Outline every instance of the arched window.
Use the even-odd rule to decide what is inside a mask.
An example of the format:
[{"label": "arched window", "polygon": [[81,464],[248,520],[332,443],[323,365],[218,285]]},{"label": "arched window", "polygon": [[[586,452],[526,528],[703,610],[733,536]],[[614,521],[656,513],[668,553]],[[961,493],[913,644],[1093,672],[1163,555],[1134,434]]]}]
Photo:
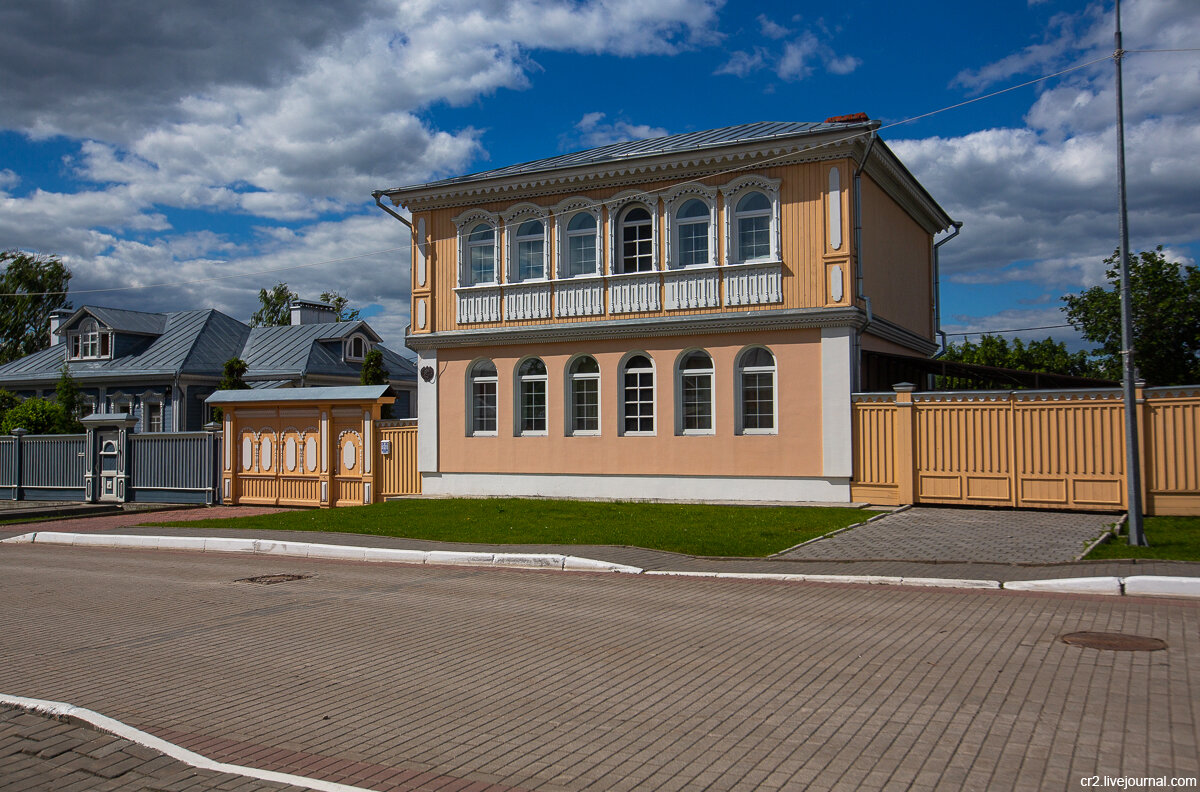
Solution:
[{"label": "arched window", "polygon": [[621,273],[652,271],[654,266],[653,247],[653,219],[649,211],[641,206],[633,206],[622,215],[620,223],[620,239],[621,251],[619,259]]},{"label": "arched window", "polygon": [[713,387],[714,369],[711,357],[703,351],[694,351],[686,355],[680,362],[678,375],[679,429],[682,434],[711,434],[713,430]]},{"label": "arched window", "polygon": [[590,356],[582,356],[575,360],[570,369],[570,432],[575,435],[598,434],[600,430],[599,415],[600,381],[600,371],[596,360]]},{"label": "arched window", "polygon": [[89,317],[81,321],[76,332],[71,335],[71,358],[104,358],[110,356],[110,333],[102,332],[96,319]]},{"label": "arched window", "polygon": [[517,424],[519,434],[545,434],[547,427],[546,409],[547,401],[547,370],[541,359],[531,358],[526,360],[520,365],[517,375],[519,412]]},{"label": "arched window", "polygon": [[473,228],[468,236],[467,243],[469,285],[492,283],[496,282],[495,271],[495,229],[485,223],[480,223]]},{"label": "arched window", "polygon": [[565,275],[568,277],[593,274],[597,273],[596,218],[589,211],[582,211],[575,214],[568,223],[566,237],[566,251],[567,263]]},{"label": "arched window", "polygon": [[353,360],[362,360],[365,356],[367,349],[366,341],[364,337],[356,335],[350,338],[347,347],[347,358]]},{"label": "arched window", "polygon": [[541,279],[545,278],[544,229],[542,222],[538,220],[528,220],[518,227],[516,236],[517,278],[521,281],[533,279]]},{"label": "arched window", "polygon": [[690,199],[683,204],[676,214],[676,227],[675,240],[678,266],[684,267],[710,264],[709,235],[710,208],[700,199]]},{"label": "arched window", "polygon": [[769,199],[762,192],[752,191],[740,197],[736,203],[734,220],[735,230],[736,260],[740,262],[768,259],[772,256],[770,240],[772,207]]},{"label": "arched window", "polygon": [[468,418],[468,433],[472,435],[494,435],[497,430],[497,388],[498,378],[496,368],[490,360],[480,360],[475,363],[470,370],[468,390],[469,409]]},{"label": "arched window", "polygon": [[623,371],[623,425],[625,434],[653,434],[655,429],[655,414],[654,371],[653,364],[647,356],[638,354],[629,358],[625,363]]},{"label": "arched window", "polygon": [[737,369],[738,389],[738,432],[749,434],[777,432],[776,369],[775,358],[766,348],[754,347],[744,351],[739,357]]}]

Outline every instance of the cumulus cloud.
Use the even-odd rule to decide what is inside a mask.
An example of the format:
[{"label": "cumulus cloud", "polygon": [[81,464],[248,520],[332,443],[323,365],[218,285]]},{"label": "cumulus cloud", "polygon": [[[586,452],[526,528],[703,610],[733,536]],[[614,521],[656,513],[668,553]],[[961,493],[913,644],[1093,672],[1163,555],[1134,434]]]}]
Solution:
[{"label": "cumulus cloud", "polygon": [[643,124],[633,124],[623,119],[606,121],[606,112],[592,112],[584,115],[576,124],[572,134],[564,137],[562,141],[563,148],[574,148],[580,146],[584,148],[592,148],[620,142],[660,137],[669,134],[666,129]]},{"label": "cumulus cloud", "polygon": [[[825,39],[832,35],[826,30],[821,31],[823,38],[810,29],[793,39],[785,42],[781,50],[776,52],[766,47],[756,46],[748,50],[735,50],[730,52],[725,62],[715,70],[714,74],[727,74],[742,77],[764,68],[771,68],[780,79],[787,81],[800,81],[812,76],[819,68],[831,74],[844,75],[854,72],[863,62],[858,57],[850,55],[839,55]],[[793,32],[776,24],[761,14],[758,19],[764,36],[773,39],[783,39]]]}]

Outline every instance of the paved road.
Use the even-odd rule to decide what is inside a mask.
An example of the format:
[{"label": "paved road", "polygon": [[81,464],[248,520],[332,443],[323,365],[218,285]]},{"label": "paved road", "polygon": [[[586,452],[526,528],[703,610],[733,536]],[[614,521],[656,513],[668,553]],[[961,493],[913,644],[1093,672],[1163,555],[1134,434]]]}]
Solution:
[{"label": "paved road", "polygon": [[[1184,601],[820,585],[460,568],[389,566],[287,559],[21,545],[0,549],[0,692],[63,701],[91,708],[219,760],[346,781],[381,790],[494,788],[556,790],[697,789],[1079,789],[1082,775],[1200,775],[1200,604]],[[1082,629],[1161,637],[1170,648],[1154,653],[1110,652],[1065,645],[1058,637]],[[266,587],[235,580],[277,571],[311,574],[311,578]]]}]

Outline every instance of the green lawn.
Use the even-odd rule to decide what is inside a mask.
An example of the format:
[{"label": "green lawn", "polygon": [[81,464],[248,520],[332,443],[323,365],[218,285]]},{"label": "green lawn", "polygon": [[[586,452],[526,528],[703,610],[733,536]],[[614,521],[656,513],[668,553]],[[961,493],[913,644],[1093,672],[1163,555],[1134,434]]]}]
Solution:
[{"label": "green lawn", "polygon": [[765,507],[511,499],[416,499],[385,502],[368,506],[286,512],[261,516],[178,522],[153,522],[157,525],[202,530],[225,528],[322,531],[392,536],[429,540],[492,544],[625,545],[697,555],[761,557],[840,528],[865,521],[878,512],[849,508],[823,507]]},{"label": "green lawn", "polygon": [[1200,561],[1200,517],[1180,517],[1160,516],[1144,518],[1144,531],[1150,547],[1129,547],[1127,533],[1123,530],[1119,537],[1097,547],[1087,556],[1088,560],[1136,558],[1191,561]]}]

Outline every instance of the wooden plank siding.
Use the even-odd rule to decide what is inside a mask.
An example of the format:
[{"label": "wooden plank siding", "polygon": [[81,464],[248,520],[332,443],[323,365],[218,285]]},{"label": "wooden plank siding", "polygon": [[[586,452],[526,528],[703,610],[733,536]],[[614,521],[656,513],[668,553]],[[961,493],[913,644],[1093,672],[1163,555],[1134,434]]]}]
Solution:
[{"label": "wooden plank siding", "polygon": [[[926,503],[1115,511],[1127,508],[1123,401],[1118,392],[1015,392],[1007,393],[855,394],[852,415],[854,474],[851,485],[851,499],[885,504]],[[1200,514],[1200,388],[1153,389],[1139,393],[1145,509],[1149,514]]]},{"label": "wooden plank siding", "polygon": [[388,421],[376,422],[377,437],[380,443],[387,442],[390,449],[388,454],[379,453],[377,459],[377,498],[384,498],[421,493],[421,480],[417,465],[417,426],[415,421],[396,422]]}]

